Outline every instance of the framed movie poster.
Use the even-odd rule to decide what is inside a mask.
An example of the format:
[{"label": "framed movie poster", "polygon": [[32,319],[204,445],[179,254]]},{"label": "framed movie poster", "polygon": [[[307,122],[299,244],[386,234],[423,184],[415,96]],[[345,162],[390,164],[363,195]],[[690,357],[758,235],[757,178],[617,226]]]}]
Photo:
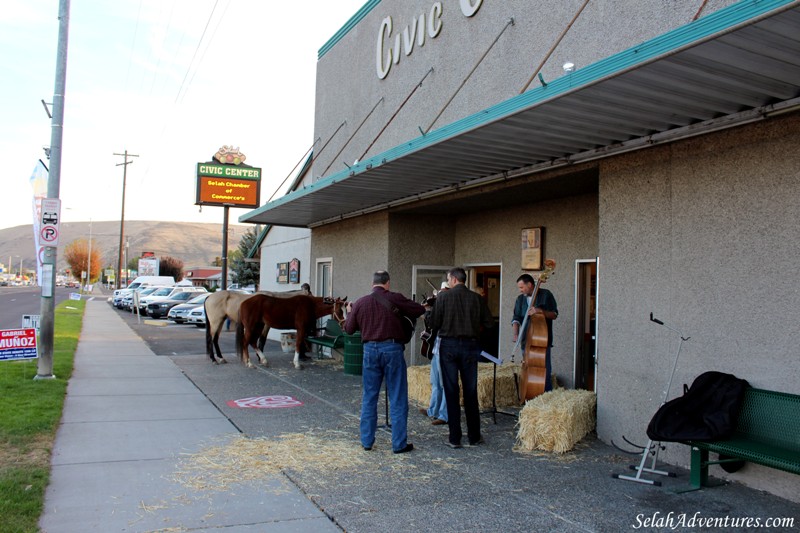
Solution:
[{"label": "framed movie poster", "polygon": [[293,258],[289,263],[289,283],[295,283],[293,284],[299,283],[300,275],[300,262],[297,258]]},{"label": "framed movie poster", "polygon": [[522,230],[521,237],[521,264],[523,270],[543,270],[543,247],[544,227],[537,227],[535,228],[526,228]]},{"label": "framed movie poster", "polygon": [[277,263],[276,281],[279,283],[288,283],[289,262]]}]

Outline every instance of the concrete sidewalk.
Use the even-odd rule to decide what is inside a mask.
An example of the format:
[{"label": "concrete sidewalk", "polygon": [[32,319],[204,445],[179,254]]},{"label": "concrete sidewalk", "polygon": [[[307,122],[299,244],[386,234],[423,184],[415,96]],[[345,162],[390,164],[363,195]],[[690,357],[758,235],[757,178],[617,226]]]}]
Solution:
[{"label": "concrete sidewalk", "polygon": [[103,531],[209,531],[223,529],[227,532],[308,532],[341,531],[296,486],[279,474],[259,481],[237,484],[236,491],[220,492],[193,491],[176,479],[182,455],[194,453],[218,440],[239,434],[238,429],[207,399],[169,358],[156,356],[113,310],[102,297],[87,302],[82,331],[52,456],[51,476],[40,526],[44,533]]}]

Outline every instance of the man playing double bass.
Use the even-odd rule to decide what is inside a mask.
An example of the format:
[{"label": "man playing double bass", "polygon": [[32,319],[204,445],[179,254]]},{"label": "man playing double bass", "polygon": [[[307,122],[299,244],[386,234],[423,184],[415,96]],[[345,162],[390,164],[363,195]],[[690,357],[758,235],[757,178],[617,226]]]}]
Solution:
[{"label": "man playing double bass", "polygon": [[558,317],[557,301],[549,290],[540,287],[537,293],[536,300],[531,306],[530,302],[535,286],[535,282],[532,276],[526,273],[521,275],[517,280],[517,284],[520,294],[515,302],[512,321],[513,341],[516,343],[521,332],[523,344],[530,322],[529,318],[524,331],[520,332],[521,325],[524,320],[526,311],[528,311],[529,315],[542,314],[546,319],[548,334],[548,347],[546,351],[546,363],[545,392],[552,390],[552,372],[550,348],[553,344],[552,322]]}]

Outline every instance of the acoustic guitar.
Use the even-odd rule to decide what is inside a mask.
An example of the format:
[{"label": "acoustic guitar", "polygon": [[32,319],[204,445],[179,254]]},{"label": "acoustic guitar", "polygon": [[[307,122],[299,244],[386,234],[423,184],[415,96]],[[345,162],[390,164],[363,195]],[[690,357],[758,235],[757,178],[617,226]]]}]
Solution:
[{"label": "acoustic guitar", "polygon": [[[436,337],[433,333],[432,329],[429,324],[429,318],[428,320],[429,311],[426,311],[424,320],[425,324],[424,330],[420,334],[420,354],[428,359],[432,359],[433,355],[433,349]],[[429,307],[434,305],[436,300],[436,296],[426,297],[423,293],[423,305],[429,306]]]},{"label": "acoustic guitar", "polygon": [[[527,331],[522,361],[522,367],[518,386],[520,400],[523,404],[528,400],[544,393],[546,381],[546,361],[550,351],[547,322],[543,314],[536,314],[527,317],[529,321]],[[545,270],[541,272],[536,282],[531,298],[531,309],[534,305],[541,284],[545,282],[553,272],[556,265],[553,259],[545,259]]]}]

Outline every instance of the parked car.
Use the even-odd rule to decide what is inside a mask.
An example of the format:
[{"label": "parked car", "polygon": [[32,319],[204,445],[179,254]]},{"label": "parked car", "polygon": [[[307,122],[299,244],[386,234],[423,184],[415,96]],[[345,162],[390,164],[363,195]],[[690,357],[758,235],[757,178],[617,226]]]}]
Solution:
[{"label": "parked car", "polygon": [[193,324],[200,328],[206,328],[206,315],[204,306],[200,306],[189,312],[187,319],[187,323]]},{"label": "parked car", "polygon": [[138,276],[125,287],[114,291],[112,304],[113,302],[116,306],[116,301],[124,299],[126,297],[132,297],[132,291],[136,289],[141,290],[146,287],[157,286],[172,286],[176,285],[174,277],[170,276]]},{"label": "parked car", "polygon": [[208,291],[203,287],[197,287],[189,285],[183,285],[185,286],[162,287],[149,295],[139,299],[139,313],[143,316],[147,316],[147,307],[148,305],[157,301],[164,300],[171,298],[175,295],[184,292],[195,293],[204,293]]},{"label": "parked car", "polygon": [[199,306],[202,306],[210,294],[211,293],[203,293],[198,296],[196,296],[187,302],[175,306],[170,309],[167,315],[167,319],[179,324],[185,323],[187,321],[189,313],[194,310]]},{"label": "parked car", "polygon": [[155,319],[166,317],[170,310],[177,305],[184,304],[196,297],[196,293],[192,291],[183,291],[165,299],[160,299],[147,305],[147,315]]},{"label": "parked car", "polygon": [[134,293],[138,293],[140,299],[151,294],[162,287],[158,286],[151,286],[138,289],[135,289],[122,296],[118,303],[117,308],[133,312],[133,305]]}]

